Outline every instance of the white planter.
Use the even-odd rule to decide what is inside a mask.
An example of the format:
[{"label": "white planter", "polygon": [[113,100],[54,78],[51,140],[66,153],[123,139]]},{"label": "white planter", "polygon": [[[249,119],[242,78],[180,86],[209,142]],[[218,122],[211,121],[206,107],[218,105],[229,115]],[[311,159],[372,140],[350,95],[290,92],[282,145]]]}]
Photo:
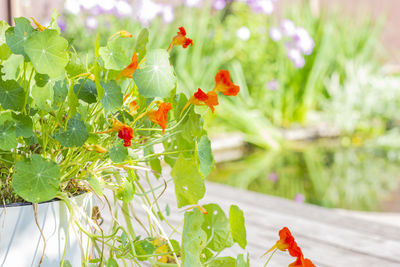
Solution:
[{"label": "white planter", "polygon": [[[31,204],[20,206],[9,206],[5,208],[0,205],[0,267],[37,267],[42,256],[43,248],[43,240],[39,230],[35,222],[33,208]],[[59,266],[63,256],[65,245],[65,260],[67,260],[74,266],[82,266],[81,261],[81,257],[87,257],[87,253],[89,246],[88,238],[78,230],[74,222],[70,223],[70,214],[64,202],[60,201],[53,201],[38,204],[38,221],[46,240],[46,247],[44,259],[41,265],[43,267],[52,267]],[[80,221],[85,228],[88,228],[87,218],[90,218],[92,206],[92,194],[84,194],[71,199],[75,207],[81,207],[81,212],[74,212],[74,219]]]}]

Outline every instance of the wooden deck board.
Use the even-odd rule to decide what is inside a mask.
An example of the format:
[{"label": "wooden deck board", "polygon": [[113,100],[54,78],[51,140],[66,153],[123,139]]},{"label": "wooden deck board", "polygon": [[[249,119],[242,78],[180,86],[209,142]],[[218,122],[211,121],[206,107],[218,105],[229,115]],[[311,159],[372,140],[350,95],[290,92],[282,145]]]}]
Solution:
[{"label": "wooden deck board", "polygon": [[[317,266],[326,266],[379,267],[383,266],[388,267],[400,266],[400,227],[382,224],[344,214],[333,209],[328,209],[312,205],[296,203],[288,200],[208,182],[206,186],[207,190],[206,195],[200,203],[218,203],[227,214],[231,204],[237,205],[245,212],[248,245],[246,251],[250,253],[251,266],[262,266],[266,259],[260,257],[265,251],[275,243],[278,237],[278,231],[284,226],[289,227],[303,251],[306,257],[312,259]],[[172,184],[171,183],[159,200],[161,209],[168,203],[172,212],[168,219],[171,223],[181,229],[183,217],[183,211],[177,208]],[[270,266],[286,266],[294,260],[284,252],[275,254],[271,261]],[[137,203],[135,207],[135,211],[141,220],[147,220],[146,211]],[[243,253],[242,249],[235,245],[222,255],[231,255]],[[175,238],[180,239],[177,234]]]}]

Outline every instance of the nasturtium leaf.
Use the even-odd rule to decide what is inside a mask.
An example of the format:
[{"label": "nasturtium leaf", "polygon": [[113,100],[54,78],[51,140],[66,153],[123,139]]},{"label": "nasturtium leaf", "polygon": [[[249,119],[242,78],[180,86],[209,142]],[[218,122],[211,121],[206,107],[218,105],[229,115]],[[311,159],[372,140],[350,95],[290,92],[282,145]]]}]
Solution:
[{"label": "nasturtium leaf", "polygon": [[19,55],[12,54],[3,64],[4,67],[2,71],[4,74],[2,80],[16,80],[19,73],[21,69],[21,65],[24,61],[24,60],[23,56]]},{"label": "nasturtium leaf", "polygon": [[58,133],[55,137],[61,144],[63,146],[67,147],[82,146],[88,138],[89,136],[88,132],[84,123],[80,118],[79,114],[77,114],[68,121],[67,127],[66,131]]},{"label": "nasturtium leaf", "polygon": [[102,196],[103,196],[104,183],[103,182],[101,179],[102,178],[98,178],[92,175],[89,175],[88,178],[88,182],[90,186],[97,195]]},{"label": "nasturtium leaf", "polygon": [[114,258],[109,258],[107,262],[107,267],[119,267],[118,263],[117,262]]},{"label": "nasturtium leaf", "polygon": [[56,10],[57,9],[53,9],[52,16],[52,18],[49,25],[49,28],[55,30],[60,34],[61,31],[58,23],[57,20],[60,15]]},{"label": "nasturtium leaf", "polygon": [[67,101],[67,102],[69,109],[69,113],[70,111],[71,115],[75,115],[77,111],[78,105],[79,107],[79,102],[78,98],[74,92],[73,87],[74,86],[70,86],[68,90]]},{"label": "nasturtium leaf", "polygon": [[86,72],[86,69],[84,64],[81,60],[76,53],[70,53],[69,57],[69,61],[66,67],[65,66],[66,71],[69,76],[74,77],[78,75]]},{"label": "nasturtium leaf", "polygon": [[58,166],[55,162],[47,160],[38,155],[34,154],[31,158],[20,161],[15,164],[15,173],[13,177],[12,186],[16,193],[24,199],[29,202],[37,203],[53,199],[57,193],[60,181],[60,170]]},{"label": "nasturtium leaf", "polygon": [[181,126],[182,132],[182,137],[186,139],[186,141],[190,142],[194,142],[194,141],[197,137],[201,137],[202,134],[202,130],[203,120],[199,114],[196,114],[192,108],[187,116],[187,119],[183,122]]},{"label": "nasturtium leaf", "polygon": [[156,249],[156,248],[152,243],[147,240],[141,240],[134,243],[134,247],[137,257],[138,255],[138,260],[143,261],[147,260],[149,258],[145,256],[143,257],[139,257],[142,255],[149,255],[153,254]]},{"label": "nasturtium leaf", "polygon": [[17,137],[20,136],[21,136],[25,138],[31,137],[34,134],[32,129],[33,127],[33,123],[31,117],[26,115],[21,114],[17,114],[13,113],[12,116],[15,122],[15,133]]},{"label": "nasturtium leaf", "polygon": [[118,199],[124,202],[128,203],[132,201],[135,193],[135,188],[134,186],[130,181],[126,180],[120,183],[116,193],[117,200]]},{"label": "nasturtium leaf", "polygon": [[102,99],[101,100],[103,106],[106,111],[113,111],[113,110],[121,108],[123,104],[123,95],[119,86],[115,81],[110,81],[106,83],[101,81],[101,85],[104,90],[104,94]]},{"label": "nasturtium leaf", "polygon": [[207,136],[208,135],[203,135],[200,140],[197,144],[197,151],[199,162],[199,169],[201,174],[205,177],[207,177],[210,173],[212,169],[213,165],[213,157],[211,147],[211,143]]},{"label": "nasturtium leaf", "polygon": [[2,20],[0,22],[0,45],[4,44],[6,43],[6,39],[5,34],[6,30],[10,27],[6,21]]},{"label": "nasturtium leaf", "polygon": [[64,102],[68,94],[68,85],[66,81],[67,80],[60,80],[56,82],[55,83],[53,87],[54,95],[53,99],[53,103],[60,103]]},{"label": "nasturtium leaf", "polygon": [[205,192],[205,188],[204,181],[199,172],[197,166],[193,160],[186,160],[181,153],[176,161],[174,166],[171,171],[171,176],[173,177],[175,186],[175,192],[177,200],[178,207],[180,208],[187,205],[196,204],[204,196]]},{"label": "nasturtium leaf", "polygon": [[8,44],[1,44],[0,47],[0,61],[2,61],[6,60],[10,57],[12,53],[8,46],[6,45]]},{"label": "nasturtium leaf", "polygon": [[139,62],[145,57],[146,53],[146,46],[148,42],[149,38],[149,33],[148,29],[144,28],[145,29],[142,29],[137,38],[135,48],[136,53],[137,51],[138,57],[138,62]]},{"label": "nasturtium leaf", "polygon": [[208,267],[237,267],[236,264],[236,259],[232,257],[227,256],[225,257],[220,257],[216,258],[210,262],[207,266]]},{"label": "nasturtium leaf", "polygon": [[[67,260],[65,260],[63,264],[64,267],[73,267],[71,263]],[[61,267],[61,262],[60,265]]]},{"label": "nasturtium leaf", "polygon": [[0,125],[0,149],[3,150],[9,150],[13,148],[16,148],[18,143],[16,139],[14,122],[10,121],[7,121]]},{"label": "nasturtium leaf", "polygon": [[169,96],[170,91],[174,89],[176,82],[176,78],[174,74],[173,68],[170,63],[169,58],[169,53],[164,50],[160,49],[152,50],[147,52],[145,62],[141,65],[140,69],[136,70],[133,76],[135,82],[141,95],[147,97],[165,97]]},{"label": "nasturtium leaf", "polygon": [[246,234],[245,221],[244,217],[243,212],[239,207],[235,205],[231,205],[229,215],[229,219],[230,231],[232,235],[234,242],[238,243],[238,245],[244,249],[245,249],[246,245],[247,245]]},{"label": "nasturtium leaf", "polygon": [[15,27],[12,27],[8,28],[5,34],[6,40],[6,42],[8,46],[14,54],[26,55],[26,50],[25,52],[24,47],[27,41],[33,32],[34,30],[29,20],[25,18],[21,17],[14,19],[15,23]]},{"label": "nasturtium leaf", "polygon": [[49,75],[51,78],[60,76],[64,71],[65,67],[68,62],[68,56],[67,52],[68,42],[67,40],[60,36],[56,30],[51,30],[47,29],[42,32],[34,32],[29,39],[25,42],[24,48],[26,53],[29,57],[36,71],[40,73]]},{"label": "nasturtium leaf", "polygon": [[35,77],[34,77],[36,85],[39,87],[44,87],[47,83],[49,80],[49,76],[46,74],[44,74],[36,73]]},{"label": "nasturtium leaf", "polygon": [[89,104],[94,103],[97,101],[97,93],[96,86],[95,82],[92,81],[88,79],[80,79],[79,83],[74,85],[74,91],[78,98]]},{"label": "nasturtium leaf", "polygon": [[211,241],[209,243],[207,247],[214,251],[220,251],[225,248],[230,247],[234,244],[231,233],[230,232],[229,223],[228,219],[222,209],[216,204],[208,204],[202,206],[209,213],[204,215],[204,222],[202,228],[207,234],[208,239],[212,237]]},{"label": "nasturtium leaf", "polygon": [[123,144],[119,142],[115,144],[114,144],[112,148],[110,149],[109,154],[110,158],[113,162],[118,163],[125,161],[128,155],[128,151],[127,148],[122,145]]},{"label": "nasturtium leaf", "polygon": [[52,106],[54,95],[53,89],[52,86],[51,86],[47,84],[47,85],[43,87],[39,87],[36,85],[33,86],[31,90],[31,95],[33,99],[35,104],[39,109],[44,110],[49,112],[52,111]]},{"label": "nasturtium leaf", "polygon": [[17,111],[23,110],[25,95],[24,89],[14,80],[12,80],[2,81],[0,80],[0,103],[4,110],[5,109],[11,109]]},{"label": "nasturtium leaf", "polygon": [[115,39],[115,40],[108,42],[108,43],[106,47],[102,47],[99,49],[99,53],[104,62],[105,69],[120,70],[121,70],[125,68],[130,62],[130,57],[127,56],[124,51],[125,51],[122,47],[120,43],[121,39]]},{"label": "nasturtium leaf", "polygon": [[204,219],[203,215],[197,208],[192,211],[185,213],[184,218],[184,222],[182,238],[182,266],[185,267],[199,266],[204,266],[201,262],[200,257],[201,251],[205,248],[207,240],[207,234],[202,230],[202,226]]}]

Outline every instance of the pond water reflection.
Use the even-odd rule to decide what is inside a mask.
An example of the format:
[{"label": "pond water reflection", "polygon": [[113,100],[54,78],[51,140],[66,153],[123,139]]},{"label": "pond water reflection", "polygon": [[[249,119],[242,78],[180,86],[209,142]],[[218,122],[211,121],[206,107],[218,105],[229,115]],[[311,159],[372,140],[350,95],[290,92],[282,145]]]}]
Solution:
[{"label": "pond water reflection", "polygon": [[255,150],[244,158],[238,161],[218,164],[214,172],[210,175],[209,180],[268,194],[292,199],[298,202],[307,202],[322,206],[329,207],[362,210],[381,210],[381,202],[397,189],[400,179],[400,150],[383,146],[376,143],[362,146],[357,145],[357,140],[353,140],[350,145],[343,145],[343,142],[328,140],[324,141],[296,143],[276,151]]}]

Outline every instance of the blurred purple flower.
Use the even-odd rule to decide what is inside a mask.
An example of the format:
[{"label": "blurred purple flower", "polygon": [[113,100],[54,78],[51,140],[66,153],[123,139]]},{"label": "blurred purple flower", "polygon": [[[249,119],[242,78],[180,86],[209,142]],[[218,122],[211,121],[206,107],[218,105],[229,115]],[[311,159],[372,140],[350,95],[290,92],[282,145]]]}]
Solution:
[{"label": "blurred purple flower", "polygon": [[276,90],[278,87],[279,86],[279,82],[276,80],[274,79],[266,83],[266,87],[270,90]]},{"label": "blurred purple flower", "polygon": [[98,22],[96,18],[94,17],[88,17],[85,22],[86,27],[91,30],[93,30],[97,28],[98,26]]},{"label": "blurred purple flower", "polygon": [[202,1],[203,0],[185,0],[184,3],[186,5],[190,7],[198,7]]},{"label": "blurred purple flower", "polygon": [[247,3],[251,8],[253,12],[257,13],[272,14],[274,10],[274,2],[275,4],[276,0],[247,0]]},{"label": "blurred purple flower", "polygon": [[283,19],[280,24],[280,28],[282,32],[283,35],[288,37],[292,37],[295,33],[296,27],[293,21],[292,21],[288,19]]},{"label": "blurred purple flower", "polygon": [[294,34],[293,38],[295,45],[302,53],[306,55],[310,55],[312,53],[314,46],[314,42],[308,31],[301,27],[297,27]]},{"label": "blurred purple flower", "polygon": [[273,172],[268,175],[268,179],[273,182],[276,182],[279,178],[278,174],[274,172]]},{"label": "blurred purple flower", "polygon": [[223,10],[221,9],[225,8],[226,4],[226,0],[214,0],[213,3],[213,5],[214,9],[219,10]]},{"label": "blurred purple flower", "polygon": [[67,24],[65,19],[63,18],[59,18],[57,22],[60,29],[60,31],[64,33],[65,32],[67,28]]},{"label": "blurred purple flower", "polygon": [[292,61],[296,68],[302,68],[305,64],[305,60],[303,56],[299,50],[294,48],[289,48],[287,52],[287,57]]},{"label": "blurred purple flower", "polygon": [[282,38],[282,34],[279,28],[277,27],[271,27],[269,31],[269,35],[272,40],[275,41],[280,41]]},{"label": "blurred purple flower", "polygon": [[165,7],[161,10],[161,14],[164,22],[168,24],[172,22],[174,19],[174,11],[172,6],[163,6]]},{"label": "blurred purple flower", "polygon": [[294,197],[295,202],[300,203],[304,203],[305,201],[305,196],[302,194],[298,193],[297,195],[296,193],[295,199]]}]

